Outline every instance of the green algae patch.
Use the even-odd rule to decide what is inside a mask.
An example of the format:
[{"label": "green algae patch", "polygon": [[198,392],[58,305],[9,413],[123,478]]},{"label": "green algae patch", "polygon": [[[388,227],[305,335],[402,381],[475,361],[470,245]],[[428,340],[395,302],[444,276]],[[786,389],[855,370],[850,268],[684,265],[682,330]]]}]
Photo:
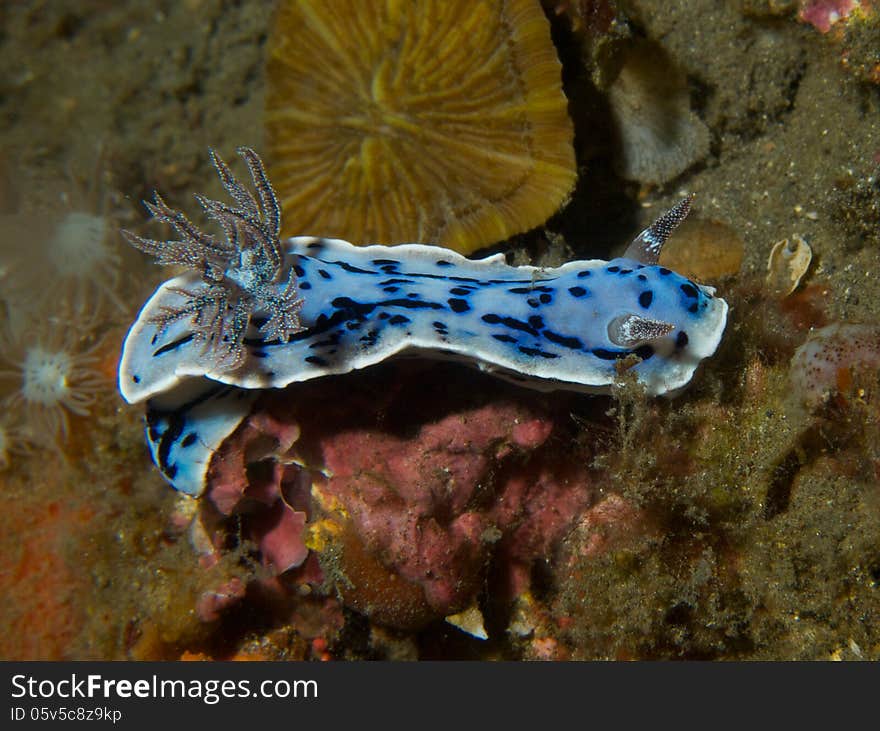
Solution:
[{"label": "green algae patch", "polygon": [[880,650],[878,571],[880,551],[880,494],[876,491],[880,413],[874,372],[850,388],[850,398],[827,403],[823,409],[807,412],[789,378],[789,359],[798,338],[779,301],[763,294],[749,281],[737,285],[731,301],[761,303],[761,318],[735,319],[715,361],[708,364],[692,390],[674,401],[651,400],[626,390],[610,411],[616,427],[615,444],[597,458],[610,475],[605,492],[619,494],[644,512],[643,531],[626,534],[611,553],[575,556],[573,571],[559,579],[552,609],[564,640],[578,658],[675,659],[876,659]]}]

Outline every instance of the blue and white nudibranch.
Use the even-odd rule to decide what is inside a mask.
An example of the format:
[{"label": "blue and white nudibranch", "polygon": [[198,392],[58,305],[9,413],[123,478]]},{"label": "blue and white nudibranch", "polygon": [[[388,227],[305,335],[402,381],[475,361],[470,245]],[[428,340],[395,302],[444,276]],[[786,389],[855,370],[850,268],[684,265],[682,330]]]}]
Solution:
[{"label": "blue and white nudibranch", "polygon": [[367,367],[403,351],[462,358],[483,370],[540,390],[568,389],[592,392],[608,391],[618,380],[623,365],[654,395],[675,393],[688,383],[701,360],[715,353],[725,327],[728,307],[713,291],[657,264],[663,242],[690,210],[688,197],[641,233],[619,259],[573,261],[556,268],[507,265],[501,254],[474,261],[435,245],[357,246],[342,240],[299,236],[280,242],[280,209],[259,157],[250,149],[240,148],[258,193],[255,199],[212,151],[212,160],[236,207],[196,197],[208,215],[222,225],[225,241],[199,231],[183,214],[168,207],[158,195],[147,206],[156,218],[173,226],[180,240],[154,241],[124,232],[131,243],[164,263],[182,265],[192,270],[161,285],[144,306],[126,338],[119,368],[119,390],[128,403],[147,401],[147,431],[153,459],[174,487],[195,496],[203,492],[211,455],[246,415],[259,391]]}]

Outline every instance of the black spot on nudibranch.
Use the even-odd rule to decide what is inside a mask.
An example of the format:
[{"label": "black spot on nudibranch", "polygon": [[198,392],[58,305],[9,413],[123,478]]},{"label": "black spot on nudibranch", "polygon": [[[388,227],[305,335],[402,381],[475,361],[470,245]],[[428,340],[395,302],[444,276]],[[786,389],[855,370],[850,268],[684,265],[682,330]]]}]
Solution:
[{"label": "black spot on nudibranch", "polygon": [[132,374],[131,379],[135,384],[139,384],[141,382],[141,378],[137,375],[133,375]]},{"label": "black spot on nudibranch", "polygon": [[632,354],[634,354],[644,361],[650,359],[654,354],[654,348],[650,345],[643,345],[631,351],[624,350],[616,351],[600,348],[596,348],[591,351],[595,356],[604,360],[620,360]]},{"label": "black spot on nudibranch", "polygon": [[375,308],[376,304],[368,304],[360,303],[348,297],[337,297],[332,300],[331,304],[335,309],[346,310],[359,315],[369,314]]},{"label": "black spot on nudibranch", "polygon": [[695,286],[690,283],[685,283],[681,285],[680,284],[680,288],[687,297],[694,298],[698,298],[698,291]]},{"label": "black spot on nudibranch", "polygon": [[372,263],[377,266],[388,265],[399,265],[399,262],[397,260],[385,259],[372,259]]},{"label": "black spot on nudibranch", "polygon": [[[483,316],[482,320],[489,324],[501,324],[509,328],[529,333],[531,335],[538,336],[538,331],[531,325],[511,317],[502,317],[494,313],[490,313]],[[536,318],[542,322],[540,318]],[[530,321],[535,318],[530,318]]]},{"label": "black spot on nudibranch", "polygon": [[591,352],[597,357],[604,360],[617,360],[625,357],[630,353],[627,351],[614,351],[602,348],[594,348]]},{"label": "black spot on nudibranch", "polygon": [[610,273],[616,273],[620,271],[620,267],[615,265],[610,266],[606,267],[606,271]]},{"label": "black spot on nudibranch", "polygon": [[318,269],[318,274],[323,278],[328,280],[333,278],[332,277],[329,272],[323,269]]},{"label": "black spot on nudibranch", "polygon": [[540,329],[544,327],[544,322],[542,316],[534,315],[529,317],[528,321],[531,326],[536,329]]},{"label": "black spot on nudibranch", "polygon": [[578,338],[574,337],[561,335],[546,329],[543,333],[544,337],[552,342],[570,349],[579,350],[583,348],[583,343]]},{"label": "black spot on nudibranch", "polygon": [[305,269],[301,266],[298,264],[294,264],[293,266],[294,272],[295,272],[297,276],[301,278],[305,276]]},{"label": "black spot on nudibranch", "polygon": [[379,304],[392,307],[396,306],[411,309],[443,309],[443,306],[439,303],[428,301],[405,299],[390,299],[380,303]]},{"label": "black spot on nudibranch", "polygon": [[539,298],[540,302],[543,304],[549,304],[552,300],[552,299],[551,295],[544,293],[542,293]]},{"label": "black spot on nudibranch", "polygon": [[406,324],[411,322],[410,318],[398,314],[393,316],[388,320],[389,324],[394,325]]},{"label": "black spot on nudibranch", "polygon": [[649,308],[653,300],[653,292],[649,290],[641,292],[638,298],[638,301],[641,306],[646,309]]},{"label": "black spot on nudibranch", "polygon": [[312,285],[308,282],[303,281],[298,283],[298,288],[301,290],[306,290],[311,289]]},{"label": "black spot on nudibranch", "polygon": [[587,290],[583,287],[578,286],[574,286],[569,288],[569,293],[573,296],[579,298],[583,297],[587,294]]},{"label": "black spot on nudibranch", "polygon": [[371,329],[366,335],[359,338],[360,342],[364,343],[365,347],[371,347],[377,343],[379,332],[377,329]]},{"label": "black spot on nudibranch", "polygon": [[462,313],[470,310],[470,306],[465,300],[461,299],[453,298],[449,298],[448,303],[449,307],[456,313]]},{"label": "black spot on nudibranch", "polygon": [[497,340],[501,342],[510,343],[515,343],[518,341],[515,337],[505,334],[493,334],[492,337]]},{"label": "black spot on nudibranch", "polygon": [[190,446],[194,444],[197,440],[197,434],[194,432],[189,432],[181,441],[181,446],[185,448]]},{"label": "black spot on nudibranch", "polygon": [[638,280],[643,282],[647,281],[647,277],[643,274],[638,274],[637,277]]},{"label": "black spot on nudibranch", "polygon": [[314,342],[309,345],[309,349],[320,348],[326,348],[338,345],[342,335],[342,334],[338,332],[333,334],[329,337],[323,340]]},{"label": "black spot on nudibranch", "polygon": [[663,276],[668,276],[672,271],[664,267],[660,267],[659,269],[658,267],[658,272]]},{"label": "black spot on nudibranch", "polygon": [[549,359],[558,358],[559,356],[555,354],[540,350],[540,349],[523,346],[519,346],[518,349],[521,352],[527,355],[535,357],[535,356],[544,358]]},{"label": "black spot on nudibranch", "polygon": [[187,335],[158,348],[153,354],[154,357],[170,352],[180,347],[193,340],[194,334],[191,333]]},{"label": "black spot on nudibranch", "polygon": [[441,259],[436,261],[436,265],[442,267],[447,267],[452,266],[451,262],[444,260]]},{"label": "black spot on nudibranch", "polygon": [[375,274],[376,272],[360,268],[349,263],[349,262],[339,260],[337,261],[325,261],[325,263],[337,265],[346,271],[351,273],[364,274]]},{"label": "black spot on nudibranch", "polygon": [[450,290],[451,295],[462,296],[466,296],[471,293],[472,289],[465,287],[455,287]]},{"label": "black spot on nudibranch", "polygon": [[[547,293],[553,291],[553,287],[533,285],[526,287],[517,287],[509,289],[508,291],[513,294],[529,294],[533,292],[542,292]],[[497,280],[492,280],[493,284]]]},{"label": "black spot on nudibranch", "polygon": [[680,331],[676,337],[675,344],[677,348],[684,348],[688,344],[689,340],[687,333],[684,331]]},{"label": "black spot on nudibranch", "polygon": [[389,287],[384,287],[383,290],[384,291],[391,294],[395,293],[399,291],[399,288],[395,286],[387,286]]},{"label": "black spot on nudibranch", "polygon": [[313,356],[307,356],[304,360],[309,363],[321,367],[326,367],[328,364],[326,360],[318,356],[311,355]]},{"label": "black spot on nudibranch", "polygon": [[687,308],[690,313],[695,314],[698,312],[699,308],[698,304],[695,302],[688,306],[688,308]]},{"label": "black spot on nudibranch", "polygon": [[583,270],[577,274],[577,278],[584,278],[592,276],[592,271],[590,270]]}]

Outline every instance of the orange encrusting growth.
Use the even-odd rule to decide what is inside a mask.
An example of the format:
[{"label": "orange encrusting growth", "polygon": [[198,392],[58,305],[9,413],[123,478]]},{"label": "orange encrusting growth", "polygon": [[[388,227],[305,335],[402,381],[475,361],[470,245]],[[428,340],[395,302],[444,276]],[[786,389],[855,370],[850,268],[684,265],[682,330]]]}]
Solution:
[{"label": "orange encrusting growth", "polygon": [[74,541],[91,527],[97,516],[93,508],[60,498],[46,502],[36,495],[8,496],[0,503],[9,526],[16,526],[0,539],[0,549],[4,558],[0,571],[0,591],[3,597],[3,606],[0,610],[0,624],[5,629],[0,636],[0,657],[4,660],[62,660],[74,658],[81,649],[73,646],[82,633],[87,603],[83,599],[92,591],[91,578],[81,565],[75,565],[73,550],[65,546],[65,541]]},{"label": "orange encrusting growth", "polygon": [[286,234],[310,234],[347,239],[355,243],[435,242],[467,253],[544,223],[565,201],[576,179],[572,126],[561,86],[561,68],[551,41],[549,25],[537,0],[335,0],[286,0],[279,6],[270,40],[266,120],[271,174],[284,210]]}]

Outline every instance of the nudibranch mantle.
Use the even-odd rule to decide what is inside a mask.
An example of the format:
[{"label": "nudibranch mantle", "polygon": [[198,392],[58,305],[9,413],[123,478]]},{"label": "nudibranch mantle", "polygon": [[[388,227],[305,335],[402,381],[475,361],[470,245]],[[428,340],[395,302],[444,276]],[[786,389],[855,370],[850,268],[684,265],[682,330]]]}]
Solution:
[{"label": "nudibranch mantle", "polygon": [[[574,261],[552,269],[507,266],[502,255],[474,261],[442,248],[417,244],[356,246],[342,240],[296,237],[286,241],[285,269],[294,269],[303,303],[299,315],[304,328],[286,341],[263,339],[253,322],[244,340],[248,354],[242,367],[232,371],[215,368],[210,356],[193,337],[190,322],[180,319],[160,333],[154,317],[164,308],[181,308],[183,292],[197,284],[198,276],[188,273],[164,283],[146,303],[125,342],[119,376],[119,389],[127,402],[139,402],[173,388],[187,377],[202,377],[247,389],[277,388],[331,374],[341,374],[370,366],[402,351],[415,350],[453,354],[491,371],[540,389],[608,390],[618,376],[617,361],[633,354],[641,360],[632,369],[651,395],[674,392],[687,384],[700,361],[715,352],[725,324],[727,307],[711,290],[662,267],[645,265],[630,259]],[[628,348],[612,341],[609,325],[632,314],[675,326],[667,335]]]},{"label": "nudibranch mantle", "polygon": [[[534,388],[606,392],[619,380],[622,367],[633,373],[650,395],[671,394],[686,386],[701,360],[715,353],[726,324],[728,306],[709,286],[700,285],[656,263],[661,244],[690,208],[688,198],[643,232],[620,259],[572,261],[556,268],[508,265],[501,254],[475,261],[443,248],[418,244],[356,246],[338,239],[294,237],[279,246],[274,284],[279,300],[296,304],[296,328],[290,326],[282,336],[266,334],[267,312],[253,311],[244,326],[242,355],[231,368],[228,358],[217,358],[192,310],[192,294],[206,277],[192,270],[161,285],[144,306],[126,338],[119,369],[119,390],[128,403],[148,401],[148,436],[154,460],[175,488],[197,495],[203,490],[210,456],[247,414],[254,394],[294,383],[364,368],[402,352],[459,358],[489,372]],[[169,319],[167,312],[187,314]]]}]

